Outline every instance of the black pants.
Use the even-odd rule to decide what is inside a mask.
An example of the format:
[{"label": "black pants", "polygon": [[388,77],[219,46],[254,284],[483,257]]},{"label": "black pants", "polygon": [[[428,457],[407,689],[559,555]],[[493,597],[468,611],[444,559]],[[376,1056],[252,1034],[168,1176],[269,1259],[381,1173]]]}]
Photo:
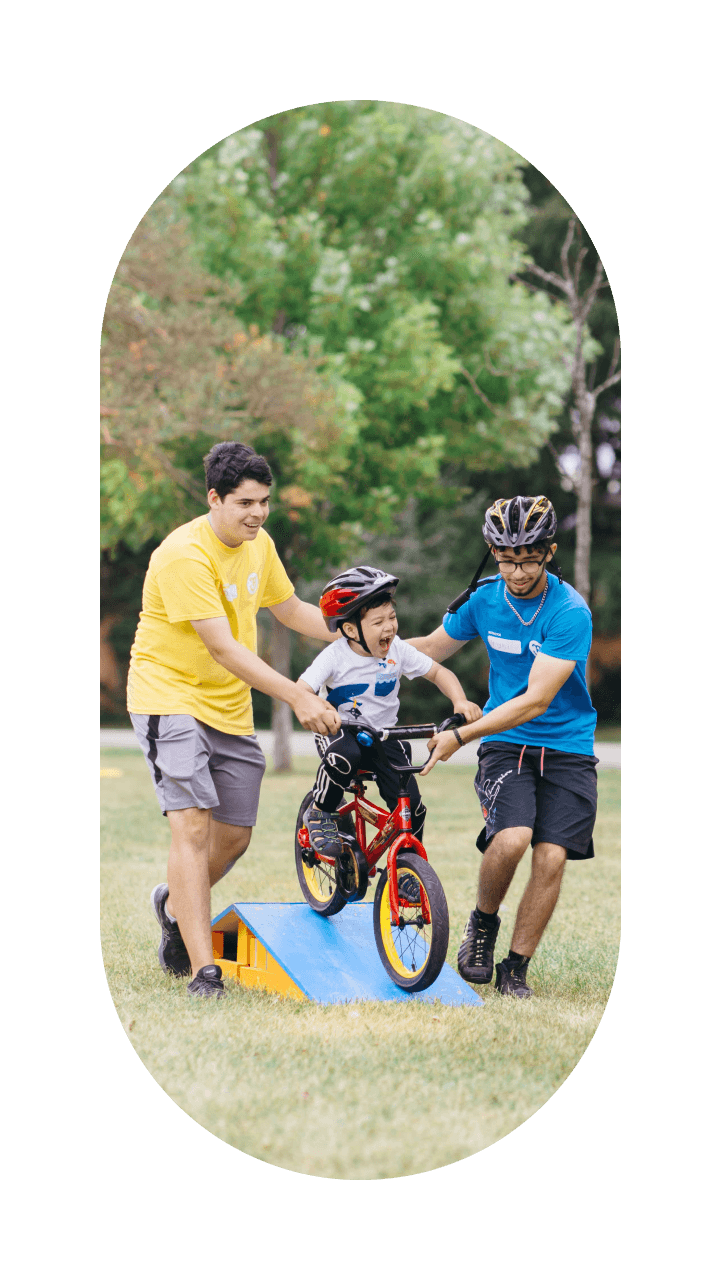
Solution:
[{"label": "black pants", "polygon": [[[360,769],[372,772],[376,777],[378,789],[385,804],[392,810],[397,805],[401,775],[395,772],[386,761],[390,760],[397,765],[413,762],[408,743],[394,740],[381,745],[361,746],[354,735],[344,730],[334,737],[318,739],[324,750],[313,791],[314,802],[324,812],[335,812],[343,802],[344,791]],[[411,822],[413,835],[422,840],[426,809],[422,802],[415,775],[406,775],[411,806]]]}]

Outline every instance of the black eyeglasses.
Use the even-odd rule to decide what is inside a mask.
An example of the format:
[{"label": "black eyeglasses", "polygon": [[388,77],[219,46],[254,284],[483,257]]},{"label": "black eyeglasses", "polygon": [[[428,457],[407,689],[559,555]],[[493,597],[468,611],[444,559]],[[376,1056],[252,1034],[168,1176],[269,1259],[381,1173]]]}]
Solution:
[{"label": "black eyeglasses", "polygon": [[512,572],[519,567],[524,572],[529,572],[535,567],[542,567],[549,556],[545,555],[541,560],[525,560],[521,561],[511,560],[502,560],[498,559],[496,562],[498,568],[507,572]]}]

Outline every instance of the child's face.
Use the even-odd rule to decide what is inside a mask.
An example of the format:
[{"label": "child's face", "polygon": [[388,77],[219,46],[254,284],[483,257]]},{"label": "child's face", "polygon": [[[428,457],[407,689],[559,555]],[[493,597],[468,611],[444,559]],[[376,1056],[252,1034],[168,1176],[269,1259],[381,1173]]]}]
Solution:
[{"label": "child's face", "polygon": [[[371,608],[364,616],[361,622],[363,634],[370,653],[377,658],[382,658],[386,657],[391,643],[397,633],[398,625],[394,605],[390,602]],[[357,635],[357,629],[349,623],[347,630],[349,635]],[[364,653],[362,647],[358,644],[352,644],[355,652]]]}]

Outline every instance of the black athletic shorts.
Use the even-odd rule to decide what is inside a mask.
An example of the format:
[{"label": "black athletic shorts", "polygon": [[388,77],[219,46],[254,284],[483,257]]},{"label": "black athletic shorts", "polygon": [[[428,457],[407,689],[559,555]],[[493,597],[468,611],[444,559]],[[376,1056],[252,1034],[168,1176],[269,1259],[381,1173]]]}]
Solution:
[{"label": "black athletic shorts", "polygon": [[565,847],[569,861],[595,857],[592,838],[597,808],[597,757],[538,747],[493,741],[482,744],[478,753],[479,765],[475,786],[487,825],[478,838],[477,847],[482,853],[493,836],[504,829],[522,826],[532,828],[532,846],[542,841]]}]

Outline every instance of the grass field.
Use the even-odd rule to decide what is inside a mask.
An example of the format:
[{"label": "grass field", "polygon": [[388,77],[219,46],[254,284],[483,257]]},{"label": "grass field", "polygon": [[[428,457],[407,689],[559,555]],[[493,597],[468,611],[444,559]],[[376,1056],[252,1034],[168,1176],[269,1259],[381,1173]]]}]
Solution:
[{"label": "grass field", "polygon": [[[228,1143],[264,1161],[304,1173],[334,1178],[382,1178],[413,1174],[454,1162],[494,1143],[534,1113],[565,1080],[583,1054],[601,1018],[613,980],[619,935],[619,771],[601,771],[595,861],[568,864],[560,902],[529,972],[536,999],[516,1002],[482,987],[483,1009],[412,1003],[382,1003],[321,1007],[232,986],[224,1002],[203,1002],[187,997],[184,980],[166,978],[157,963],[158,928],[149,906],[151,887],[165,879],[168,827],[159,810],[141,753],[106,749],[101,764],[111,774],[102,779],[102,930],[107,977],[120,1020],[143,1062],[170,1097],[192,1117]],[[213,892],[213,914],[233,901],[298,901],[301,897],[295,874],[292,843],[297,808],[315,772],[312,760],[297,760],[292,776],[265,775],[257,830],[247,854]],[[474,844],[480,823],[470,767],[440,766],[424,779],[423,796],[427,805],[426,848],[446,891],[451,919],[449,962],[453,964],[465,920],[474,902],[478,857]],[[527,875],[523,863],[502,914],[512,918]],[[507,952],[511,924],[502,924],[499,946]]]}]

